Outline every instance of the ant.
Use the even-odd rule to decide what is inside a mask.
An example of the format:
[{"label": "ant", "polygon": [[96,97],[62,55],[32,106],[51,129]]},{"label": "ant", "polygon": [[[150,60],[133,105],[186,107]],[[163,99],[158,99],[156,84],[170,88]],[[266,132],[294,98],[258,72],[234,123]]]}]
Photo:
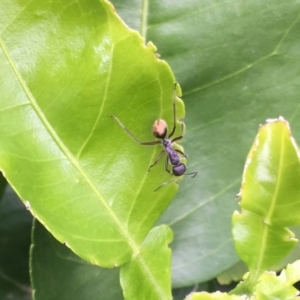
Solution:
[{"label": "ant", "polygon": [[[118,118],[113,115],[110,116],[116,120],[119,124],[126,132],[131,138],[141,145],[154,145],[161,144],[164,148],[159,155],[153,164],[149,166],[148,173],[151,168],[157,164],[162,157],[166,151],[167,155],[165,162],[165,170],[169,173],[175,176],[191,175],[191,178],[193,178],[197,175],[198,171],[186,174],[185,174],[186,168],[185,164],[181,162],[180,154],[182,157],[187,158],[187,155],[183,152],[177,149],[173,148],[173,143],[183,138],[184,127],[184,123],[182,121],[181,131],[181,135],[172,139],[171,138],[175,132],[176,128],[176,94],[177,82],[174,85],[173,110],[173,129],[166,139],[168,129],[167,124],[164,120],[160,119],[155,121],[152,127],[152,132],[154,136],[160,140],[149,142],[140,142],[123,124]],[[153,191],[156,191],[163,186],[176,181],[174,178],[173,180],[165,182]],[[168,167],[170,162],[172,166],[172,171],[170,171]]]}]

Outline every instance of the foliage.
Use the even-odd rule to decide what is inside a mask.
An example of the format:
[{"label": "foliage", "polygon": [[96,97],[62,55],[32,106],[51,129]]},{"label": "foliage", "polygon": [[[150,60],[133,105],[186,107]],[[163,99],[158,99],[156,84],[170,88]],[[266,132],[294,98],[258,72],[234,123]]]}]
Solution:
[{"label": "foliage", "polygon": [[[156,224],[168,224],[174,232],[172,247],[172,287],[183,287],[215,277],[238,260],[232,242],[230,217],[237,204],[234,197],[240,183],[243,162],[258,124],[270,117],[283,115],[291,122],[296,139],[300,123],[296,119],[298,110],[299,80],[297,25],[299,21],[299,4],[294,1],[232,2],[220,1],[202,1],[176,2],[167,0],[136,2],[132,0],[114,1],[115,9],[133,29],[137,29],[146,40],[154,42],[146,45],[138,34],[125,26],[107,1],[33,1],[3,1],[0,7],[0,91],[0,167],[9,182],[32,213],[59,240],[88,262],[103,267],[121,266],[120,278],[124,294],[129,299],[141,299],[146,294],[153,299],[170,299],[170,251],[168,247],[172,234],[165,225],[152,227]],[[233,229],[237,253],[250,267],[249,277],[238,288],[251,293],[267,268],[278,261],[295,245],[295,239],[286,226],[297,225],[297,188],[284,183],[283,193],[289,192],[294,219],[282,219],[283,197],[275,197],[272,207],[252,208],[253,192],[258,183],[254,180],[250,188],[243,185],[251,180],[251,174],[261,174],[261,165],[259,160],[248,168],[256,166],[242,186],[241,213],[234,213]],[[64,290],[64,296],[73,295],[73,299],[98,299],[100,288],[104,286],[107,299],[122,298],[116,269],[104,270],[85,262],[59,246],[36,225],[34,230],[31,263],[35,299],[52,299],[51,291]],[[179,186],[174,182],[153,193],[156,187],[172,178],[164,169],[163,159],[147,174],[148,168],[162,150],[158,147],[142,147],[133,141],[109,115],[114,114],[142,141],[151,140],[151,125],[155,119],[163,117],[172,128],[172,108],[174,76],[166,62],[157,57],[155,45],[162,58],[169,63],[183,89],[187,116],[185,120],[187,130],[183,142],[189,157],[187,169],[200,172],[195,179],[185,178],[173,202],[169,205]],[[294,171],[278,168],[272,160],[272,178],[294,178]],[[286,246],[264,261],[265,255],[275,239]],[[250,233],[259,231],[268,233],[263,246]],[[53,275],[53,281],[44,282],[43,275],[60,273],[64,267],[64,280]],[[181,100],[176,98],[177,119],[185,117]],[[271,152],[286,153],[276,143],[282,142],[272,138]],[[250,226],[249,239],[240,234],[242,222]],[[268,190],[266,202],[278,195],[276,179],[274,189]],[[260,261],[256,261],[247,251],[254,245]],[[46,250],[48,262],[42,259]],[[49,239],[52,247],[48,247],[45,239]],[[80,285],[80,294],[73,289]],[[91,274],[99,280],[91,281]],[[267,226],[259,221],[266,219]],[[135,285],[137,278],[143,281]],[[293,237],[286,242],[285,236]]]}]

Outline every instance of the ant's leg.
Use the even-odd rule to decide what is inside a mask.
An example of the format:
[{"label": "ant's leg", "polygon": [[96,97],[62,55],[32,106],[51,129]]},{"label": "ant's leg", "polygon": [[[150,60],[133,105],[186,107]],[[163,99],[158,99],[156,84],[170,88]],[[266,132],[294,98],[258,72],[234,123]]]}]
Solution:
[{"label": "ant's leg", "polygon": [[178,185],[178,181],[176,179],[172,179],[174,180],[171,180],[167,182],[165,182],[159,186],[159,187],[154,190],[154,192],[160,189],[160,188],[173,182],[176,182]]},{"label": "ant's leg", "polygon": [[196,170],[195,172],[184,174],[185,175],[191,175],[191,178],[194,178],[198,173]]},{"label": "ant's leg", "polygon": [[[155,191],[159,190],[160,188],[173,182],[176,182],[178,185],[178,181],[175,179],[173,179],[167,182],[165,182],[159,186],[159,187],[154,190]],[[187,173],[189,174],[183,174],[186,175],[192,175],[191,178],[194,178],[197,174],[199,172],[195,171],[197,172]]]},{"label": "ant's leg", "polygon": [[169,163],[169,157],[168,155],[165,161],[165,169],[168,173],[172,174],[172,172],[168,169]]},{"label": "ant's leg", "polygon": [[161,152],[153,164],[149,166],[148,171],[149,172],[152,167],[155,166],[162,157],[165,152],[165,150],[162,150]]},{"label": "ant's leg", "polygon": [[176,93],[177,83],[175,83],[174,86],[173,102],[173,128],[168,137],[171,138],[173,135],[176,129]]},{"label": "ant's leg", "polygon": [[173,149],[180,154],[185,158],[188,158],[186,154],[183,152],[177,149]]},{"label": "ant's leg", "polygon": [[119,122],[118,123],[125,132],[134,140],[139,144],[142,145],[156,145],[161,143],[161,141],[156,140],[158,141],[146,142],[141,142],[128,130],[118,118],[113,115],[109,116],[112,117],[115,121]]},{"label": "ant's leg", "polygon": [[173,139],[172,139],[171,143],[172,141],[172,143],[183,138],[184,129],[184,125],[185,126],[183,122],[181,124],[181,129],[182,127],[181,131],[181,135],[180,136]]}]

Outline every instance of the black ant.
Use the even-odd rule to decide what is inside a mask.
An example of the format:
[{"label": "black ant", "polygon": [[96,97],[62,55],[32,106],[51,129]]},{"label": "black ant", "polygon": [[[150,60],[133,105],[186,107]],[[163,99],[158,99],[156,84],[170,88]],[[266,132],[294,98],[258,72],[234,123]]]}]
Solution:
[{"label": "black ant", "polygon": [[[159,155],[153,164],[149,167],[148,171],[159,162],[165,152],[167,153],[167,157],[165,161],[165,170],[169,173],[175,176],[191,175],[192,179],[196,176],[198,172],[194,172],[185,174],[186,168],[185,164],[181,162],[179,154],[185,158],[188,156],[183,152],[177,149],[173,149],[173,143],[183,138],[184,125],[183,121],[182,124],[181,135],[172,139],[171,138],[175,132],[176,128],[176,92],[177,82],[174,86],[173,109],[173,128],[171,132],[166,139],[168,129],[167,124],[164,120],[160,119],[155,121],[152,127],[152,132],[155,137],[162,140],[158,140],[150,142],[140,142],[122,123],[117,117],[111,115],[127,133],[134,140],[141,145],[154,145],[161,144],[164,148]],[[164,183],[154,190],[155,192],[163,186],[175,181],[177,180],[175,179]],[[170,171],[168,167],[170,162],[172,166],[172,171]]]}]

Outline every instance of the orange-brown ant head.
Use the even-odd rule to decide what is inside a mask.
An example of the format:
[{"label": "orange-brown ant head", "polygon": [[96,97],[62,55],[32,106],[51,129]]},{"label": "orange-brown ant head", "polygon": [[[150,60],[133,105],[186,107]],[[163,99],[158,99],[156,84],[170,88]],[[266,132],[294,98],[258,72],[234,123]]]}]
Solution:
[{"label": "orange-brown ant head", "polygon": [[155,121],[152,127],[152,131],[153,135],[157,138],[164,139],[166,137],[167,131],[167,124],[164,120],[160,119],[159,119]]}]

